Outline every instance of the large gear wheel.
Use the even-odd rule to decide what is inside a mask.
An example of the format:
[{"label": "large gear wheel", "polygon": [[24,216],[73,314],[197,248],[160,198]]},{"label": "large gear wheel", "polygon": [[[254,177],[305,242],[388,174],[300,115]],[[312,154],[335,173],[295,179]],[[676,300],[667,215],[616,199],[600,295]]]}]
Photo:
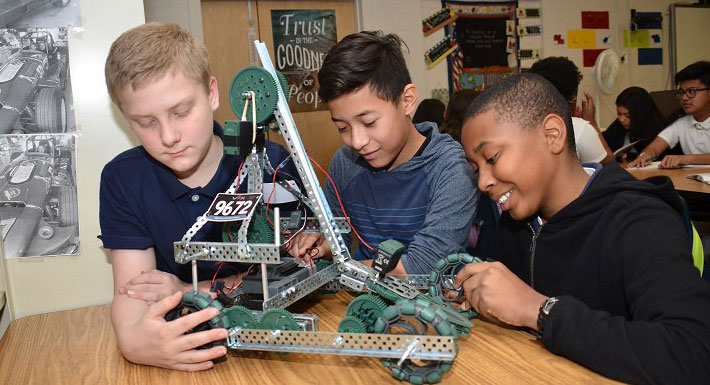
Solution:
[{"label": "large gear wheel", "polygon": [[259,329],[274,330],[301,330],[293,315],[289,312],[280,308],[268,309],[263,314],[259,325]]},{"label": "large gear wheel", "polygon": [[[447,320],[445,315],[439,312],[414,301],[402,301],[387,308],[383,314],[377,321],[375,327],[375,333],[406,334],[426,334],[430,328],[439,335],[456,336],[456,330]],[[451,369],[453,362],[432,360],[423,361],[406,359],[401,366],[397,364],[399,359],[382,359],[381,362],[390,369],[395,378],[417,384],[430,383],[436,383],[442,380],[444,373]]]},{"label": "large gear wheel", "polygon": [[[237,117],[241,117],[246,101],[243,96],[244,92],[253,91],[256,95],[256,124],[263,124],[272,118],[278,102],[278,92],[276,82],[269,72],[260,67],[254,66],[248,66],[239,71],[234,77],[231,84],[229,92],[230,104],[234,113]],[[248,102],[246,119],[251,121],[252,117],[252,112],[251,101]]]},{"label": "large gear wheel", "polygon": [[383,313],[387,306],[387,303],[382,299],[370,294],[364,294],[357,297],[348,305],[346,315],[350,317],[356,317],[361,321],[365,327],[365,331],[372,332],[376,321]]},{"label": "large gear wheel", "polygon": [[250,310],[243,306],[234,306],[226,309],[226,315],[230,323],[230,327],[238,327],[246,329],[255,329],[259,327],[259,322]]},{"label": "large gear wheel", "polygon": [[[225,314],[223,306],[217,300],[213,300],[209,294],[204,292],[199,292],[189,291],[184,294],[180,304],[175,308],[166,313],[165,318],[168,322],[199,311],[211,307],[217,308],[220,311],[218,315],[206,322],[204,322],[185,332],[185,334],[194,333],[215,328],[229,328],[230,324],[228,319]],[[200,348],[208,348],[214,346],[227,344],[226,341],[215,341]]]},{"label": "large gear wheel", "polygon": [[340,322],[338,328],[338,332],[345,333],[365,333],[367,330],[365,323],[360,319],[354,316],[345,316]]}]

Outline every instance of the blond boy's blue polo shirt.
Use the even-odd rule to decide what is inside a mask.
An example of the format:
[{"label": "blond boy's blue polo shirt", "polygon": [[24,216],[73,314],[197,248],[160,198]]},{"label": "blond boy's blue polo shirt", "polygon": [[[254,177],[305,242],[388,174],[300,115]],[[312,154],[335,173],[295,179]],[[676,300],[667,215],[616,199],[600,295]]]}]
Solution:
[{"label": "blond boy's blue polo shirt", "polygon": [[[100,212],[101,239],[105,249],[128,249],[145,250],[152,247],[155,251],[157,269],[174,274],[186,283],[191,280],[191,264],[179,264],[174,261],[173,242],[179,241],[199,216],[205,212],[217,194],[226,190],[234,180],[242,157],[224,154],[215,175],[206,186],[191,188],[181,183],[171,170],[151,157],[141,145],[120,154],[107,164],[102,173],[100,191]],[[193,241],[221,241],[222,224],[209,222],[193,237]],[[266,141],[267,154],[274,168],[289,155],[282,146]],[[216,262],[198,261],[198,280],[211,280],[216,271]],[[219,277],[233,274],[241,268],[235,264],[226,264],[219,272]],[[297,175],[290,161],[284,171],[292,175]],[[222,136],[222,128],[215,122],[213,131],[215,135]],[[245,190],[245,182],[240,190]]]}]

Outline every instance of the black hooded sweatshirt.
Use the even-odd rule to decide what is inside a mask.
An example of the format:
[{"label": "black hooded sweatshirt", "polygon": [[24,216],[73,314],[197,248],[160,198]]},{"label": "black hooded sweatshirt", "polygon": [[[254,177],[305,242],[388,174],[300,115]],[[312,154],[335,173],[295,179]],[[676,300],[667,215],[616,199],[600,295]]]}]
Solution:
[{"label": "black hooded sweatshirt", "polygon": [[547,296],[557,296],[561,299],[552,309],[545,325],[543,343],[552,352],[566,357],[608,377],[632,383],[710,384],[710,283],[702,279],[692,263],[690,238],[683,224],[681,200],[667,177],[656,177],[640,182],[616,164],[604,165],[592,179],[584,193],[557,213],[536,231],[530,222],[513,220],[506,212],[501,216],[498,233],[502,262],[513,272],[539,292]]}]

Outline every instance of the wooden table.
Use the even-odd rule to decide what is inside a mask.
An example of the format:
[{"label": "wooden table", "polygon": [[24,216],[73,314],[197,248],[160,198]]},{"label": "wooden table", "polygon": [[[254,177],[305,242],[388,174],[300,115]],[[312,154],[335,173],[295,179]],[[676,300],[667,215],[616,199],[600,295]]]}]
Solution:
[{"label": "wooden table", "polygon": [[[0,344],[0,384],[201,384],[216,385],[249,384],[368,384],[398,383],[378,361],[372,358],[290,353],[243,352],[229,358],[208,371],[189,373],[132,364],[123,359],[117,348],[109,314],[109,305],[25,317],[12,322]],[[470,337],[459,337],[459,353],[452,370],[444,376],[443,384],[531,384],[535,383],[554,384],[586,383],[593,384],[612,383],[612,381],[545,350],[537,340],[527,333],[476,320]],[[352,296],[346,293],[339,293],[334,296],[299,302],[292,310],[317,314],[320,318],[320,330],[335,330]]]},{"label": "wooden table", "polygon": [[676,189],[680,191],[685,191],[699,193],[710,194],[710,185],[694,180],[687,178],[687,175],[702,173],[710,173],[710,168],[701,168],[660,169],[639,169],[629,168],[628,171],[638,179],[645,179],[654,176],[662,175],[667,176],[671,179]]},{"label": "wooden table", "polygon": [[689,209],[691,219],[695,221],[710,222],[710,185],[699,181],[687,178],[687,174],[710,173],[710,168],[704,167],[688,167],[690,168],[670,169],[635,169],[631,168],[627,170],[638,179],[645,179],[654,176],[662,175],[670,178],[675,188],[685,200]]}]

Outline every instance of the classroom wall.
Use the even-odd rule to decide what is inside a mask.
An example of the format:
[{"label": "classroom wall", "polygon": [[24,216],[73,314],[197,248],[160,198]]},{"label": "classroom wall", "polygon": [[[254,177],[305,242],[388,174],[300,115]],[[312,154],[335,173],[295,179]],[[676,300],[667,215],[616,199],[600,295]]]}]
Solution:
[{"label": "classroom wall", "polygon": [[98,191],[101,171],[104,164],[120,152],[132,146],[132,139],[118,121],[118,111],[113,108],[105,88],[103,68],[106,56],[111,43],[119,34],[129,28],[142,23],[144,19],[143,2],[139,0],[81,0],[83,31],[71,32],[69,47],[70,67],[77,125],[77,175],[81,245],[81,255],[4,260],[10,309],[14,318],[51,311],[108,303],[112,297],[112,282],[111,267],[97,237],[100,232],[98,221]]},{"label": "classroom wall", "polygon": [[[541,0],[543,25],[543,52],[545,56],[567,56],[578,63],[584,76],[580,90],[587,90],[594,96],[598,95],[591,68],[582,68],[582,50],[567,48],[567,45],[555,45],[553,38],[554,34],[566,35],[568,29],[581,29],[580,11],[608,11],[610,18],[610,33],[613,38],[609,48],[615,49],[618,54],[626,53],[626,63],[622,65],[616,90],[608,95],[599,92],[599,124],[605,128],[615,119],[615,100],[618,93],[632,84],[643,87],[650,91],[662,90],[671,87],[669,69],[668,25],[669,15],[668,7],[674,0],[569,0],[565,1],[553,0]],[[442,29],[427,37],[421,33],[421,20],[441,8],[441,0],[421,0],[417,1],[395,0],[389,1],[361,0],[363,30],[378,29],[399,34],[409,46],[408,64],[414,83],[418,86],[420,93],[420,100],[431,97],[432,90],[440,88],[448,88],[448,75],[445,60],[432,68],[427,68],[423,56],[425,51],[445,37]],[[663,65],[641,66],[637,65],[636,49],[623,47],[623,31],[630,27],[630,11],[632,7],[641,12],[662,12],[664,17],[662,43],[664,51]]]}]

